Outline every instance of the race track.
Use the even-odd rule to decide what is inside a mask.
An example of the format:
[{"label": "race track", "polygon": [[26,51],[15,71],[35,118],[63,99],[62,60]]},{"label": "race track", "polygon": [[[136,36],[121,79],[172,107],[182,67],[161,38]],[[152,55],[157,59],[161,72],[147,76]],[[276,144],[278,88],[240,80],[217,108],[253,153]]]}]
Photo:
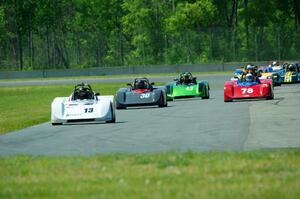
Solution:
[{"label": "race track", "polygon": [[[3,135],[0,135],[0,155],[26,154],[39,155],[91,155],[99,153],[108,153],[115,152],[136,153],[170,151],[182,151],[191,150],[196,151],[239,150],[300,147],[300,108],[299,104],[300,94],[300,84],[285,85],[275,88],[275,100],[250,101],[223,103],[223,84],[228,76],[211,76],[205,78],[211,83],[211,99],[205,100],[197,98],[177,100],[169,103],[167,108],[150,107],[146,108],[132,108],[125,110],[117,110],[117,124],[85,124],[56,126],[46,123]],[[162,81],[163,77],[149,79],[153,81]]]}]

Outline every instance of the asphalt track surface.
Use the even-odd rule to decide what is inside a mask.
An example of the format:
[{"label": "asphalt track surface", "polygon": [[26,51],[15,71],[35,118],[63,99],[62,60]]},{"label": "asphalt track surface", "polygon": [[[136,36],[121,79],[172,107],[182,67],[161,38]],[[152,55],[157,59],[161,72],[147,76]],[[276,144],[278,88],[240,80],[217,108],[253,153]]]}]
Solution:
[{"label": "asphalt track surface", "polygon": [[[300,108],[299,104],[300,94],[300,84],[283,85],[275,88],[275,100],[257,100],[223,103],[223,84],[228,77],[220,75],[204,77],[211,83],[211,99],[203,100],[199,98],[183,99],[170,102],[167,108],[147,107],[141,107],[124,110],[117,110],[117,124],[83,124],[56,126],[52,126],[49,122],[6,134],[0,136],[0,155],[28,154],[33,155],[92,155],[102,153],[139,153],[169,151],[218,151],[229,150],[240,151],[256,149],[296,148],[300,147]],[[163,81],[165,77],[152,77],[151,81]],[[122,81],[132,80],[123,77]],[[167,81],[173,78],[168,76]]]}]

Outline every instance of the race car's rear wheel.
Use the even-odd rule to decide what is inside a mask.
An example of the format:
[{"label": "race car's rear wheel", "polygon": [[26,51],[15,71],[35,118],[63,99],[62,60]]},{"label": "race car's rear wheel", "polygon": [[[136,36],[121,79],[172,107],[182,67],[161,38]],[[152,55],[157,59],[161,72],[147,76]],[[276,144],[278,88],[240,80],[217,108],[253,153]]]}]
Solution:
[{"label": "race car's rear wheel", "polygon": [[168,106],[168,102],[166,101],[164,105],[164,107],[167,107]]},{"label": "race car's rear wheel", "polygon": [[162,94],[159,101],[158,106],[159,107],[167,107],[167,100],[165,100],[165,98],[163,94]]},{"label": "race car's rear wheel", "polygon": [[120,104],[116,101],[116,109],[126,109],[126,106],[124,106]]},{"label": "race car's rear wheel", "polygon": [[269,93],[269,97],[268,95],[267,100],[271,100],[274,99],[274,93],[270,87]]},{"label": "race car's rear wheel", "polygon": [[209,99],[210,97],[209,87],[207,85],[205,88],[205,95],[201,98],[204,99]]},{"label": "race car's rear wheel", "polygon": [[281,86],[281,83],[274,83],[274,86]]}]

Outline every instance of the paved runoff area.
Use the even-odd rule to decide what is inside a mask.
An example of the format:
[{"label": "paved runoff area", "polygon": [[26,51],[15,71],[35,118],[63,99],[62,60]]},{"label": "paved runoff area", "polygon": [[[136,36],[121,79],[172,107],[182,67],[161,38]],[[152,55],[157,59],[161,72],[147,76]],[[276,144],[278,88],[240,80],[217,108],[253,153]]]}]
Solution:
[{"label": "paved runoff area", "polygon": [[[223,84],[229,76],[214,76],[200,77],[209,80],[211,87],[211,99],[204,100],[200,98],[182,99],[170,102],[166,108],[144,107],[130,108],[126,110],[117,110],[117,123],[113,124],[102,123],[98,124],[83,124],[56,126],[52,126],[50,122],[9,133],[0,136],[0,155],[28,154],[35,155],[91,155],[101,153],[140,153],[170,151],[205,151],[232,150],[239,151],[257,149],[291,148],[300,147],[300,84],[283,85],[275,88],[275,100],[254,100],[223,103]],[[165,81],[164,77],[150,78],[154,81]],[[123,79],[121,80],[126,82],[133,79]],[[168,82],[173,78],[169,77]]]}]

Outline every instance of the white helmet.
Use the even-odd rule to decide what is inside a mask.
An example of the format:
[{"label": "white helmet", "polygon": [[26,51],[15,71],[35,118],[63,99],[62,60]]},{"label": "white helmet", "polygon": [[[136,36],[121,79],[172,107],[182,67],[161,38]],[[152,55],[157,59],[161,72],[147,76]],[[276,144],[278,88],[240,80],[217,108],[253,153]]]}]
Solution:
[{"label": "white helmet", "polygon": [[250,73],[248,73],[245,78],[246,81],[249,82],[253,82],[254,80],[254,78],[252,74]]},{"label": "white helmet", "polygon": [[272,66],[276,66],[279,65],[279,62],[277,61],[273,61],[272,64]]}]

